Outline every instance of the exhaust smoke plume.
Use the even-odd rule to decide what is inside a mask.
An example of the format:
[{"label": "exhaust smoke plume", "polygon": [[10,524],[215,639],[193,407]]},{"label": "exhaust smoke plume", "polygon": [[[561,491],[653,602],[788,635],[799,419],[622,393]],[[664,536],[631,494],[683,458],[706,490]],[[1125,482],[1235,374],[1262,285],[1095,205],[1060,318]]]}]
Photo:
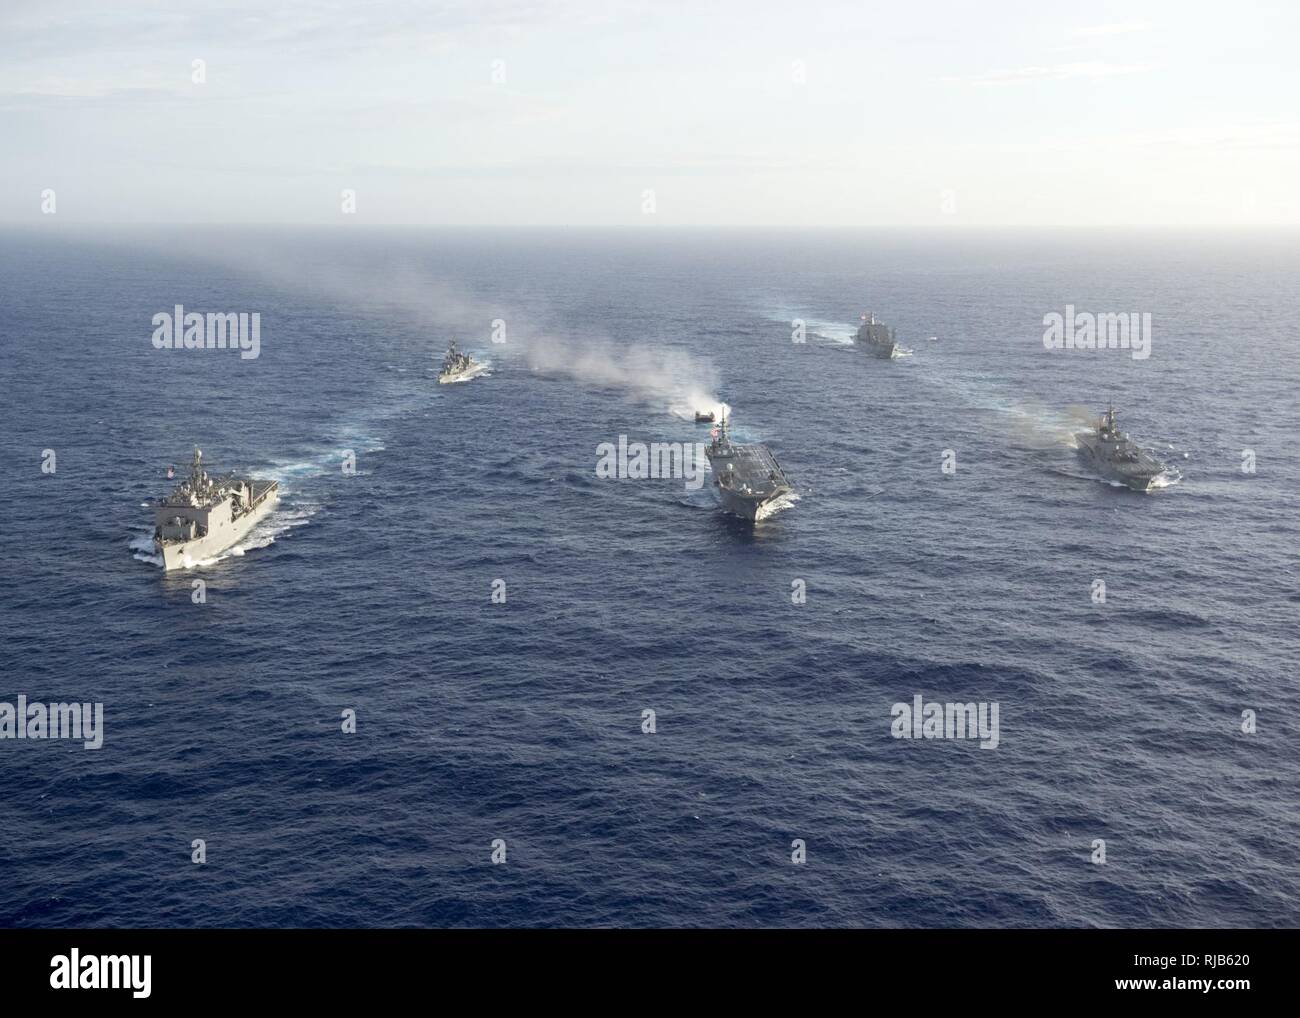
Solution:
[{"label": "exhaust smoke plume", "polygon": [[[712,365],[683,351],[637,344],[623,346],[604,339],[560,336],[530,328],[529,322],[546,318],[533,309],[526,314],[470,293],[464,287],[431,277],[409,261],[396,260],[377,268],[375,263],[317,256],[307,261],[286,246],[282,251],[272,238],[253,250],[240,240],[216,235],[209,238],[197,256],[272,286],[317,298],[424,334],[414,342],[428,345],[429,355],[440,359],[447,341],[453,337],[471,349],[491,343],[492,322],[505,321],[507,343],[493,349],[508,354],[521,353],[528,366],[540,374],[570,378],[586,385],[620,390],[638,399],[658,404],[677,416],[692,419],[696,410],[719,414],[726,409],[716,395],[717,377]],[[390,333],[378,332],[373,344],[391,346],[400,341]]]},{"label": "exhaust smoke plume", "polygon": [[560,375],[599,387],[620,389],[637,398],[663,404],[672,414],[691,419],[697,410],[718,413],[724,408],[716,396],[716,374],[712,366],[680,350],[667,350],[639,345],[621,347],[605,341],[568,340],[548,335],[540,335],[524,339],[525,356],[530,367],[540,374]]}]

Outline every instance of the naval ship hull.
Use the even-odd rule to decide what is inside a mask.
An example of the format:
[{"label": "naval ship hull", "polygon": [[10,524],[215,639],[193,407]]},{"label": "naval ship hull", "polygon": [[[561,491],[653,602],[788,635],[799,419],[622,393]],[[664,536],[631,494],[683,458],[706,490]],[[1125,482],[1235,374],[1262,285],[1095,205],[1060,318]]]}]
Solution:
[{"label": "naval ship hull", "polygon": [[732,491],[715,483],[714,487],[724,511],[751,522],[760,521],[772,512],[778,503],[791,489],[786,489],[762,498],[748,497]]},{"label": "naval ship hull", "polygon": [[870,320],[864,315],[863,323],[856,332],[856,343],[870,355],[880,359],[892,359],[898,354],[898,345],[894,338],[894,331],[871,316]]},{"label": "naval ship hull", "polygon": [[215,557],[241,541],[272,511],[278,501],[278,492],[274,487],[256,506],[213,533],[185,541],[155,541],[155,549],[162,559],[163,569],[167,571],[179,568],[186,568]]},{"label": "naval ship hull", "polygon": [[[782,500],[793,491],[776,459],[764,445],[730,445],[725,455],[705,450],[710,463],[714,488],[722,508],[727,512],[746,520],[756,523],[772,513]],[[723,483],[726,477],[734,478],[728,483]]]},{"label": "naval ship hull", "polygon": [[475,364],[470,367],[457,372],[446,374],[440,374],[438,378],[439,384],[449,384],[459,382],[464,382],[480,376],[486,369],[486,365],[480,364]]},{"label": "naval ship hull", "polygon": [[1078,453],[1081,460],[1103,478],[1123,484],[1135,491],[1145,493],[1151,491],[1157,480],[1166,474],[1166,468],[1158,463],[1154,468],[1136,466],[1131,472],[1119,469],[1098,454],[1097,450],[1082,440],[1078,446]]}]

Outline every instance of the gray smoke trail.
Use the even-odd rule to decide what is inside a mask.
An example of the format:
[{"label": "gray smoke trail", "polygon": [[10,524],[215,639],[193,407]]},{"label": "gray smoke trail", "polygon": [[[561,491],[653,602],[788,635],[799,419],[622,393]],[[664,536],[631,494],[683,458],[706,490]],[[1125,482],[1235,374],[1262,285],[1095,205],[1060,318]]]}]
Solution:
[{"label": "gray smoke trail", "polygon": [[[430,353],[438,359],[452,336],[471,347],[490,342],[493,321],[505,321],[507,341],[501,353],[521,352],[528,366],[540,374],[568,377],[585,384],[621,390],[634,397],[663,405],[670,412],[690,419],[696,410],[722,411],[723,407],[716,396],[717,378],[712,365],[683,351],[641,345],[622,346],[603,339],[559,336],[529,328],[528,322],[537,318],[536,308],[527,315],[468,293],[464,288],[430,277],[407,260],[378,265],[358,260],[354,264],[272,240],[253,247],[240,237],[215,234],[194,255],[280,289],[299,293],[389,322],[397,320],[409,330],[427,335]],[[390,345],[399,341],[395,335],[380,333],[375,341]]]},{"label": "gray smoke trail", "polygon": [[559,336],[529,329],[527,316],[467,294],[464,290],[431,278],[407,263],[376,270],[317,264],[305,265],[284,256],[238,253],[239,265],[273,284],[312,294],[359,310],[399,316],[411,326],[426,327],[435,322],[450,335],[436,337],[439,357],[443,340],[453,334],[472,345],[477,337],[487,341],[493,320],[505,321],[507,342],[502,352],[521,351],[527,364],[539,374],[567,377],[585,384],[622,390],[636,398],[663,404],[671,413],[690,418],[697,409],[718,412],[722,407],[715,393],[718,380],[712,366],[680,350],[668,350],[637,344],[624,347],[602,339]]},{"label": "gray smoke trail", "polygon": [[1069,407],[1063,412],[1050,410],[1037,403],[1017,402],[1004,407],[1003,412],[1011,417],[1007,423],[1012,440],[1021,448],[1041,450],[1063,445],[1072,447],[1076,444],[1075,435],[1091,422],[1091,416],[1085,408]]},{"label": "gray smoke trail", "polygon": [[590,385],[619,389],[637,398],[663,405],[672,413],[689,419],[697,410],[720,411],[724,408],[716,396],[717,377],[712,365],[680,350],[668,350],[640,345],[621,347],[606,341],[562,339],[548,334],[526,338],[524,347],[526,359],[532,369],[540,374],[565,376]]},{"label": "gray smoke trail", "polygon": [[1097,412],[1085,406],[1075,404],[1065,407],[1065,414],[1072,424],[1077,424],[1079,428],[1090,428],[1095,425],[1098,416]]}]

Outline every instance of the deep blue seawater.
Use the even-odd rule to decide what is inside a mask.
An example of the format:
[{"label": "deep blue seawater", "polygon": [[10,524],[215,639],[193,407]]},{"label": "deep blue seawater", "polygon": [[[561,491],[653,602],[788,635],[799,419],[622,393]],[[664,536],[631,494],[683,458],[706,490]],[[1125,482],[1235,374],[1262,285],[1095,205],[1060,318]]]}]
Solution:
[{"label": "deep blue seawater", "polygon": [[[0,924],[118,926],[1294,926],[1300,923],[1300,582],[1297,538],[1300,250],[1295,233],[1028,233],[298,230],[75,231],[55,223],[0,233],[0,569],[1,701],[103,701],[105,746],[0,740]],[[672,481],[598,480],[599,442],[704,440],[653,389],[583,370],[535,371],[528,344],[629,365],[672,356],[733,407],[739,432],[772,445],[802,498],[753,530],[720,514],[708,494]],[[140,549],[167,463],[183,464],[195,442],[215,464],[282,480],[282,509],[240,555],[166,575]],[[1096,413],[1112,398],[1127,430],[1182,469],[1182,483],[1144,497],[1086,476],[1066,441],[1074,406]],[[190,310],[261,312],[261,357],[153,349],[151,316],[180,302]],[[1152,313],[1152,357],[1044,350],[1042,317],[1065,308]],[[893,739],[890,706],[925,699],[1000,704],[1000,745]],[[914,356],[874,361],[847,341],[863,308],[885,317]],[[493,364],[491,378],[439,387],[431,369],[451,336]],[[504,345],[488,338],[493,317],[508,323]],[[357,734],[340,732],[342,710],[357,711]],[[207,864],[190,862],[193,839],[206,839]],[[490,863],[493,839],[506,840],[507,864]],[[791,864],[792,840],[806,841],[807,864]],[[57,473],[41,474],[43,449],[56,450]],[[1106,865],[1090,862],[1094,838],[1106,840]],[[207,604],[191,603],[193,579],[206,581]],[[493,579],[506,580],[506,604],[491,603]],[[943,449],[956,452],[956,474],[940,472]],[[642,734],[642,710],[656,711],[656,734]],[[795,318],[807,322],[808,342],[790,341]]]}]

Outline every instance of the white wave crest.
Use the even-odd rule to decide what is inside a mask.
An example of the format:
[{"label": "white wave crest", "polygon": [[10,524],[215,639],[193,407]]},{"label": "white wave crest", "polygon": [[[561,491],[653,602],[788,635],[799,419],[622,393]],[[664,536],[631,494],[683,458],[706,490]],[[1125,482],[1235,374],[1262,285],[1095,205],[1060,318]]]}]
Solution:
[{"label": "white wave crest", "polygon": [[779,512],[792,507],[796,503],[802,499],[797,492],[791,491],[765,504],[758,509],[755,517],[756,521],[765,520]]}]

